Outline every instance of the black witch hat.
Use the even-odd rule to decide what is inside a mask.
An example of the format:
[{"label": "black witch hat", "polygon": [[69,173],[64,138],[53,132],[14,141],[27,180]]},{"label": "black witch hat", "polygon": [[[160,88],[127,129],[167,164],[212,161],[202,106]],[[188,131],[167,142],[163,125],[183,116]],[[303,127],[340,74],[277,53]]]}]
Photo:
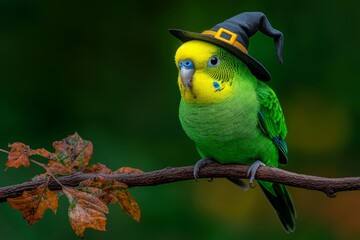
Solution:
[{"label": "black witch hat", "polygon": [[179,39],[183,42],[191,40],[200,40],[215,44],[223,48],[236,56],[245,63],[255,77],[262,81],[266,82],[270,80],[271,76],[264,66],[254,58],[248,54],[249,38],[259,31],[268,36],[274,39],[278,59],[281,64],[282,61],[283,33],[273,28],[264,14],[260,12],[244,12],[218,24],[209,30],[204,31],[200,33],[191,32],[177,29],[169,29],[170,33]]}]

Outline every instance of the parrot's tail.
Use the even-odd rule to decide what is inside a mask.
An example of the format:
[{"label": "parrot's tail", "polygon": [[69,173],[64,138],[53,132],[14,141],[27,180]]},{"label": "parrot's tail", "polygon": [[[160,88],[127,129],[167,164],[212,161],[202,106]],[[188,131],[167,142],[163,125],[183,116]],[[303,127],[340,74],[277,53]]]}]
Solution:
[{"label": "parrot's tail", "polygon": [[280,184],[261,181],[258,181],[260,186],[263,191],[278,215],[281,222],[287,233],[288,232],[293,232],[295,229],[295,222],[296,214],[294,206],[290,195],[285,186]]}]

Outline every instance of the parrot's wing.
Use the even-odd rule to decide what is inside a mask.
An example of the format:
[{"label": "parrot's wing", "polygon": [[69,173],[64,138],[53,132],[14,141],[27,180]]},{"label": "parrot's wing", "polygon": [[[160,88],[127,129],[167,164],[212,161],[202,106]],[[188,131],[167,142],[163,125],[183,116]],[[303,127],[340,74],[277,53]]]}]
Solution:
[{"label": "parrot's wing", "polygon": [[258,99],[260,104],[260,109],[258,114],[259,120],[259,125],[263,132],[272,140],[279,150],[279,163],[286,164],[288,160],[287,157],[288,151],[285,139],[287,133],[287,129],[283,113],[279,102],[273,90],[265,84],[260,81],[256,90]]}]

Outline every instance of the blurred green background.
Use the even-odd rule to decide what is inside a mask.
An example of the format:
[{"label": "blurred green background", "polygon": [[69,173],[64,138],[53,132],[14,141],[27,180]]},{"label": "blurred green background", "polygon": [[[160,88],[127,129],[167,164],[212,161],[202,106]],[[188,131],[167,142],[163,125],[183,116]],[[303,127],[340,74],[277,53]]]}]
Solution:
[{"label": "blurred green background", "polygon": [[[340,1],[303,1],[233,0],[218,2],[185,0],[179,1],[70,1],[34,1],[0,0],[0,148],[6,149],[9,142],[21,141],[35,148],[43,147],[52,151],[51,143],[66,137],[76,131],[85,139],[91,140],[94,145],[93,163],[101,162],[113,169],[128,166],[150,171],[170,166],[190,165],[199,159],[193,144],[183,132],[178,120],[179,95],[176,82],[177,70],[172,59],[180,42],[168,33],[167,28],[178,28],[199,32],[243,11],[263,11],[274,26],[285,34],[284,65],[277,64],[272,40],[258,33],[251,40],[249,52],[267,67],[273,77],[269,85],[276,91],[285,112],[289,131],[287,139],[290,163],[283,168],[297,172],[331,177],[360,176],[359,122],[360,118],[359,80],[360,30],[358,24],[360,20],[356,0]],[[142,209],[141,223],[137,223],[125,214],[115,205],[110,207],[106,232],[85,230],[85,239],[324,239],[360,239],[360,192],[342,192],[333,200],[319,192],[290,188],[298,213],[296,232],[289,235],[284,232],[275,214],[258,187],[245,193],[226,181],[216,179],[212,184],[205,180],[181,182],[165,185],[130,189]],[[12,210],[6,202],[0,205],[0,239],[77,239],[70,226],[67,214],[67,201],[63,196],[56,216],[48,210],[43,220],[30,227],[22,219],[20,211]],[[1,187],[29,180],[33,175],[43,172],[37,165],[27,169],[9,169],[0,174]],[[5,163],[6,157],[4,153],[0,159]]]}]

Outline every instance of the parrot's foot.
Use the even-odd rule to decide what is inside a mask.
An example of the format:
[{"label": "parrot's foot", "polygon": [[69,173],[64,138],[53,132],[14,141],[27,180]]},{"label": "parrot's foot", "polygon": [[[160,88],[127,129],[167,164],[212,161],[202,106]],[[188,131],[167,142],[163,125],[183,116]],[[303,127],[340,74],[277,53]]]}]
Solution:
[{"label": "parrot's foot", "polygon": [[195,165],[194,167],[193,174],[196,181],[198,177],[199,179],[199,173],[201,169],[202,168],[206,165],[211,163],[215,163],[216,161],[212,159],[208,158],[202,158],[204,159],[200,159]]},{"label": "parrot's foot", "polygon": [[250,167],[247,173],[247,175],[249,178],[249,183],[251,188],[255,187],[253,185],[253,183],[254,179],[255,181],[255,176],[257,171],[260,166],[265,166],[265,164],[259,160],[258,160],[254,162]]}]

